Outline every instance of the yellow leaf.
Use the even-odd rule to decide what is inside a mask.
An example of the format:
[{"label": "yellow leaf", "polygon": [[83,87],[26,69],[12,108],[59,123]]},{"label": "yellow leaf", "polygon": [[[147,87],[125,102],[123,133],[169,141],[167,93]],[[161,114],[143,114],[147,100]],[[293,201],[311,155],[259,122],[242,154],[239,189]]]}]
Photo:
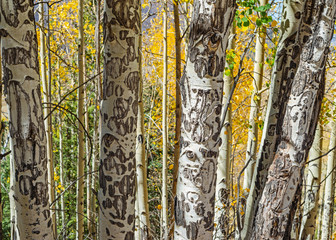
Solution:
[{"label": "yellow leaf", "polygon": [[271,24],[271,27],[273,27],[277,26],[277,21],[273,20]]},{"label": "yellow leaf", "polygon": [[158,210],[161,210],[162,208],[163,207],[159,204],[157,207]]},{"label": "yellow leaf", "polygon": [[172,170],[174,168],[174,164],[170,164],[169,166],[169,170]]}]

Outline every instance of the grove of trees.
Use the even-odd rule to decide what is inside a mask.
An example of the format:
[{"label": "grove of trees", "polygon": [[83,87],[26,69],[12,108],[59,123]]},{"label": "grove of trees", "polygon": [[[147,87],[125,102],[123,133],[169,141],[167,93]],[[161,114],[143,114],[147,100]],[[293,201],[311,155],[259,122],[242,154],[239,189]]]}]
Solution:
[{"label": "grove of trees", "polygon": [[335,199],[336,139],[336,88],[335,84],[336,50],[335,40],[336,0],[68,0],[0,0],[1,83],[0,88],[1,145],[0,158],[0,239],[25,240],[55,239],[146,240],[164,239],[217,240],[232,239],[239,240],[336,239]]}]

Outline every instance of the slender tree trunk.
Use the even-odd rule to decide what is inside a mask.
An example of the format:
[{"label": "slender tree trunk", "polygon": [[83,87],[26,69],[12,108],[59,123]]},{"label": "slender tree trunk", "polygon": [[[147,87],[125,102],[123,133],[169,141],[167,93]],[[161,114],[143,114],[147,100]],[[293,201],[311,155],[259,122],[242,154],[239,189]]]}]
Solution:
[{"label": "slender tree trunk", "polygon": [[222,106],[223,86],[223,76],[225,61],[225,53],[228,43],[229,35],[235,12],[235,1],[215,0],[217,1],[194,0],[194,10],[190,30],[188,57],[185,71],[180,83],[182,99],[181,152],[179,162],[177,189],[175,200],[175,239],[211,239],[214,228],[214,213],[217,160],[220,142],[220,119]]},{"label": "slender tree trunk", "polygon": [[33,8],[33,2],[29,1],[15,2],[8,0],[2,2],[0,27],[1,31],[1,46],[3,78],[5,88],[6,98],[9,109],[11,144],[12,153],[11,164],[11,188],[10,193],[12,214],[14,214],[13,231],[12,239],[25,239],[29,240],[38,239],[54,239],[53,226],[51,215],[48,191],[48,176],[47,141],[42,111],[39,70],[37,37],[36,35]]},{"label": "slender tree trunk", "polygon": [[336,11],[335,5],[336,0],[329,0],[326,2],[322,1],[312,2],[308,1],[304,9],[304,18],[306,21],[300,29],[300,39],[304,40],[298,42],[302,44],[302,49],[301,57],[297,72],[293,80],[292,87],[288,88],[289,98],[285,111],[280,138],[280,142],[277,148],[273,162],[270,167],[267,180],[259,205],[254,227],[253,239],[286,239],[290,237],[291,227],[298,199],[301,193],[302,181],[302,172],[308,152],[312,144],[322,102],[324,87],[325,65],[330,44],[332,38]]},{"label": "slender tree trunk", "polygon": [[[0,53],[0,138],[1,136],[0,140],[2,143],[2,137],[4,129],[4,125],[2,121],[2,83],[3,85],[2,78],[2,58]],[[3,238],[2,222],[3,220],[3,207],[2,194],[1,189],[2,191],[1,176],[0,179],[0,240],[4,239]],[[1,175],[2,170],[1,165],[0,166],[0,177],[2,174]],[[0,45],[1,47],[1,43],[0,41]],[[1,49],[0,51],[1,53]],[[1,146],[3,146],[2,144]]]},{"label": "slender tree trunk", "polygon": [[167,112],[167,89],[168,67],[168,52],[167,45],[168,47],[167,32],[167,27],[168,23],[167,14],[167,0],[165,0],[163,4],[164,4],[163,20],[164,47],[163,58],[163,66],[164,64],[163,71],[164,69],[163,76],[163,84],[162,89],[163,93],[162,104],[163,109],[162,110],[162,131],[163,135],[162,136],[163,140],[162,167],[162,209],[161,230],[161,239],[166,240],[168,239],[168,197],[168,170],[167,166],[168,162],[168,154],[167,143],[168,139]]},{"label": "slender tree trunk", "polygon": [[333,212],[334,200],[334,196],[335,186],[333,185],[334,177],[335,176],[334,172],[336,157],[335,151],[336,143],[336,125],[335,121],[331,121],[331,130],[329,148],[331,151],[328,156],[327,167],[325,179],[324,204],[323,208],[322,223],[321,240],[327,240],[331,239],[333,218],[334,210]]},{"label": "slender tree trunk", "polygon": [[[44,107],[44,117],[49,116],[44,121],[46,131],[47,143],[48,172],[49,195],[49,199],[50,203],[54,203],[55,198],[55,194],[54,173],[52,144],[51,125],[51,116],[49,115],[50,111],[50,105],[46,104]],[[44,11],[44,4],[39,4],[40,18],[40,23],[41,27],[40,32],[40,50],[41,72],[41,79],[43,86],[43,99],[44,103],[50,103],[50,95],[47,76],[46,59],[47,61],[46,52],[46,45],[44,29],[45,22]],[[53,223],[54,229],[54,236],[57,236],[57,229],[55,209],[55,206],[51,206],[51,215]],[[48,67],[51,68],[51,66]]]},{"label": "slender tree trunk", "polygon": [[[318,209],[319,197],[320,182],[321,176],[321,158],[318,158],[321,156],[322,142],[322,128],[320,124],[318,124],[315,132],[315,136],[314,141],[309,153],[309,162],[307,172],[307,176],[305,184],[306,186],[304,201],[302,221],[301,223],[299,239],[313,239],[315,235],[315,229],[317,213]],[[313,159],[317,159],[313,161]]]},{"label": "slender tree trunk", "polygon": [[[178,170],[178,162],[180,154],[180,145],[181,123],[181,96],[179,84],[180,84],[181,72],[181,40],[180,27],[179,2],[176,0],[174,0],[173,3],[174,22],[175,34],[175,66],[176,82],[175,89],[176,93],[175,110],[175,126],[174,149],[174,154],[173,181],[172,194],[174,198],[176,195],[177,176]],[[174,231],[174,214],[171,214],[171,220],[169,238],[172,239]],[[171,207],[171,212],[174,213],[174,202],[172,202]]]},{"label": "slender tree trunk", "polygon": [[273,160],[275,151],[280,140],[278,140],[281,130],[281,123],[283,120],[284,111],[288,98],[286,93],[286,89],[291,86],[292,79],[296,72],[299,60],[301,50],[301,46],[296,41],[298,29],[301,21],[302,11],[304,0],[286,0],[283,4],[283,8],[282,25],[287,27],[281,29],[281,36],[279,40],[275,61],[272,72],[272,77],[268,105],[263,129],[263,133],[255,166],[250,191],[247,201],[243,228],[237,230],[236,239],[250,240],[254,218],[267,178],[268,169]]},{"label": "slender tree trunk", "polygon": [[[221,240],[228,239],[229,214],[229,210],[230,182],[230,167],[231,151],[232,129],[232,114],[231,103],[227,112],[223,128],[220,134],[222,141],[219,151],[218,163],[217,168],[217,175],[215,213],[215,222],[214,239]],[[224,75],[224,89],[223,106],[228,101],[230,93],[232,88],[233,80],[233,73],[228,76]],[[235,40],[236,28],[234,23],[230,33],[230,40],[227,49],[235,49]],[[226,67],[228,67],[228,63],[226,63]]]},{"label": "slender tree trunk", "polygon": [[[62,114],[60,111],[59,116],[59,152],[60,172],[60,182],[61,186],[65,186],[64,175],[64,168],[63,149],[63,137],[62,118]],[[64,194],[62,194],[61,197],[61,213],[60,211],[61,217],[61,225],[62,227],[61,232],[62,234],[61,239],[66,240],[66,231],[65,212],[65,203]],[[60,101],[62,96],[61,93],[61,82],[59,72],[58,73],[58,87],[59,85],[58,92],[58,101]],[[58,62],[58,72],[59,70],[59,60]]]},{"label": "slender tree trunk", "polygon": [[[136,155],[137,186],[137,199],[138,207],[139,229],[139,240],[146,240],[151,239],[149,233],[150,222],[149,221],[148,191],[147,184],[147,171],[145,143],[144,117],[143,94],[142,62],[142,56],[140,53],[139,58],[139,78],[140,76],[139,83],[138,110],[137,129]],[[140,24],[140,26],[139,48],[142,52],[142,28]],[[140,20],[141,18],[141,10],[140,12]]]},{"label": "slender tree trunk", "polygon": [[104,14],[104,67],[103,96],[101,112],[102,119],[101,128],[101,151],[99,173],[99,177],[100,189],[98,195],[100,209],[99,220],[100,224],[99,231],[101,239],[134,239],[135,213],[135,178],[136,168],[135,164],[136,146],[136,135],[138,103],[138,88],[140,77],[139,38],[141,33],[140,23],[141,25],[140,12],[141,8],[140,1],[128,0],[121,1],[117,0],[105,1]]},{"label": "slender tree trunk", "polygon": [[78,86],[78,107],[77,111],[78,117],[78,145],[77,180],[77,193],[76,214],[77,212],[76,221],[76,239],[80,240],[84,239],[84,187],[85,189],[84,180],[85,159],[84,152],[85,147],[84,140],[84,88],[83,84],[84,80],[84,41],[83,18],[83,0],[79,0],[78,5],[79,9],[78,10],[79,33],[78,40]]},{"label": "slender tree trunk", "polygon": [[[243,189],[250,189],[253,175],[256,158],[256,154],[258,141],[258,125],[256,121],[259,116],[261,97],[260,91],[262,86],[264,70],[264,57],[265,47],[266,29],[263,25],[258,31],[256,38],[256,42],[254,62],[253,87],[254,89],[251,98],[251,105],[249,123],[248,140],[247,145],[246,158],[245,163],[246,161],[247,166],[244,173],[244,178]],[[265,6],[268,2],[268,0],[260,0],[260,6]]]}]

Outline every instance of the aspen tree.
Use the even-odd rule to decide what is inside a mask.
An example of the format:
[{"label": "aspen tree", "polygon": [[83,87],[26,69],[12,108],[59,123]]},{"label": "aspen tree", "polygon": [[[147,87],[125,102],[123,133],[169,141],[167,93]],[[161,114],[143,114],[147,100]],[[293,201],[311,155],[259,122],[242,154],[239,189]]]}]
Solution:
[{"label": "aspen tree", "polygon": [[313,239],[315,234],[316,219],[317,215],[319,198],[319,194],[321,174],[321,161],[322,137],[322,126],[318,123],[315,133],[314,141],[309,153],[309,160],[305,184],[304,204],[303,208],[302,219],[300,230],[299,239]]},{"label": "aspen tree", "polygon": [[326,0],[312,1],[308,0],[304,7],[304,14],[303,18],[305,21],[300,27],[298,42],[302,44],[302,51],[297,72],[294,76],[292,86],[286,90],[289,92],[289,99],[284,110],[285,114],[281,126],[281,132],[277,149],[272,163],[269,170],[266,184],[260,200],[253,231],[252,239],[286,239],[290,237],[291,228],[292,222],[302,185],[302,170],[304,166],[308,152],[313,142],[315,130],[318,120],[324,89],[325,65],[329,48],[333,33],[335,19],[336,15],[335,0]]},{"label": "aspen tree", "polygon": [[164,67],[162,92],[163,90],[162,109],[163,113],[162,114],[162,130],[163,134],[162,136],[163,140],[162,167],[162,208],[161,231],[161,239],[166,240],[168,239],[168,197],[168,166],[167,168],[168,160],[168,154],[167,143],[168,139],[167,112],[167,89],[168,67],[168,53],[167,27],[168,23],[167,14],[168,9],[167,8],[167,0],[165,0],[164,3],[163,22],[164,42],[163,63]]},{"label": "aspen tree", "polygon": [[76,218],[76,239],[80,240],[84,239],[84,187],[85,189],[84,180],[85,159],[84,152],[85,147],[84,140],[84,88],[83,84],[84,80],[84,44],[83,15],[83,0],[79,0],[78,3],[78,26],[79,30],[78,41],[78,100],[78,107],[77,111],[78,119],[78,145],[77,180],[77,187]]},{"label": "aspen tree", "polygon": [[336,125],[335,120],[332,120],[330,124],[331,126],[331,130],[329,147],[330,153],[328,154],[327,167],[325,179],[325,186],[324,197],[323,212],[322,219],[321,240],[327,240],[331,239],[331,231],[333,222],[333,218],[334,210],[333,212],[334,200],[334,195],[335,187],[333,183],[335,176],[334,172],[336,157],[335,151],[336,143]]},{"label": "aspen tree", "polygon": [[[49,106],[50,100],[50,93],[48,85],[46,59],[47,61],[46,50],[46,45],[44,29],[45,21],[45,15],[44,4],[40,3],[39,7],[40,17],[40,27],[41,25],[40,34],[40,50],[41,72],[41,79],[43,86],[43,100],[46,104],[44,110],[44,117],[48,116],[44,121],[46,131],[47,143],[48,172],[49,195],[49,199],[50,203],[54,203],[55,198],[55,194],[54,173],[52,144],[51,125],[50,104]],[[54,236],[57,236],[57,227],[55,210],[52,210],[56,207],[51,205],[51,213],[54,229]]]},{"label": "aspen tree", "polygon": [[48,175],[47,142],[42,110],[38,55],[38,48],[34,17],[34,7],[32,1],[23,1],[19,3],[7,0],[2,2],[0,27],[1,37],[1,46],[3,81],[5,88],[6,100],[8,104],[9,113],[12,157],[11,158],[11,186],[10,195],[12,219],[12,238],[32,240],[39,239],[54,239],[53,228],[48,191]]},{"label": "aspen tree", "polygon": [[[137,201],[138,207],[139,229],[139,240],[146,240],[150,239],[149,230],[150,225],[149,218],[148,194],[147,181],[147,171],[145,143],[144,135],[145,137],[144,120],[143,86],[142,67],[142,54],[139,54],[139,78],[140,76],[139,83],[138,110],[137,128],[136,157],[137,184]],[[140,24],[139,50],[142,51],[142,28]],[[140,11],[140,20],[141,18],[141,9]]]},{"label": "aspen tree", "polygon": [[[246,161],[247,166],[244,172],[244,178],[243,189],[250,189],[252,180],[255,163],[256,155],[258,140],[258,127],[257,120],[259,115],[261,98],[260,91],[262,86],[264,70],[264,56],[265,48],[266,30],[266,26],[261,26],[257,33],[256,40],[255,52],[254,61],[253,84],[253,92],[251,98],[251,103],[249,123],[248,138],[246,156],[245,163]],[[265,6],[268,2],[268,0],[260,0],[260,6]]]},{"label": "aspen tree", "polygon": [[138,88],[140,77],[139,39],[141,27],[140,12],[141,5],[139,0],[112,0],[110,1],[105,1],[104,10],[103,26],[104,34],[104,67],[103,90],[103,97],[101,105],[101,126],[100,130],[101,152],[99,170],[99,179],[100,187],[98,195],[99,207],[100,211],[99,216],[99,231],[100,239],[133,239],[135,229],[135,196],[136,168],[135,164],[136,146],[136,135],[138,103]]},{"label": "aspen tree", "polygon": [[179,162],[177,189],[175,200],[175,234],[174,239],[204,239],[208,240],[212,238],[214,227],[213,219],[214,214],[216,175],[217,160],[220,141],[219,137],[220,131],[223,88],[223,76],[225,61],[225,56],[229,35],[235,12],[235,1],[217,0],[212,1],[200,0],[195,0],[190,29],[188,52],[188,57],[185,70],[180,82],[182,101],[181,150]]},{"label": "aspen tree", "polygon": [[[228,238],[229,212],[229,207],[230,185],[230,161],[231,157],[232,125],[232,112],[231,105],[230,103],[225,119],[224,125],[220,136],[222,140],[222,143],[219,150],[219,153],[217,169],[217,174],[215,206],[215,220],[214,239],[219,240]],[[232,88],[233,81],[232,70],[230,75],[224,75],[224,89],[223,106],[228,101],[230,93]],[[231,29],[230,40],[227,49],[230,50],[235,49],[235,41],[236,27],[234,22]],[[226,61],[226,68],[229,65]]]},{"label": "aspen tree", "polygon": [[[180,23],[179,4],[179,0],[174,0],[173,3],[174,25],[175,35],[175,72],[176,76],[175,83],[175,91],[176,95],[175,106],[175,126],[174,149],[173,172],[173,181],[172,194],[175,198],[176,192],[177,177],[178,169],[178,163],[180,152],[180,144],[181,122],[181,97],[180,88],[179,83],[180,85],[181,71],[181,63],[182,59],[181,54],[181,42]],[[169,237],[173,239],[174,227],[173,223],[174,221],[174,214],[171,214],[171,223]],[[174,213],[174,202],[172,202],[171,207],[171,212]]]},{"label": "aspen tree", "polygon": [[236,239],[250,240],[254,218],[267,177],[269,167],[272,162],[277,145],[279,136],[281,131],[281,125],[284,108],[288,99],[286,90],[291,84],[291,80],[296,73],[301,50],[301,45],[296,42],[297,34],[301,19],[304,0],[284,0],[283,5],[281,25],[282,25],[281,32],[274,63],[272,74],[269,97],[261,141],[255,167],[256,171],[254,171],[251,185],[249,195],[247,199],[243,229],[237,229],[236,235]]}]

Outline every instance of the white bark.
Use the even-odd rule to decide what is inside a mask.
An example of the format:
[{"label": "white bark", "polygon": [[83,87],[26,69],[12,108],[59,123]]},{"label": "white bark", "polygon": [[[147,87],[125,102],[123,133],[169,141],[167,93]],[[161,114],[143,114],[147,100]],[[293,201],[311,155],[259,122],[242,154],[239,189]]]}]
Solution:
[{"label": "white bark", "polygon": [[[314,238],[316,222],[317,212],[318,208],[321,171],[321,158],[318,158],[321,156],[322,142],[322,129],[319,123],[315,132],[314,141],[309,153],[309,163],[307,167],[307,172],[305,184],[305,193],[303,211],[302,216],[302,220],[300,230],[299,239],[305,239],[309,240]],[[317,159],[313,161],[313,159]]]},{"label": "white bark", "polygon": [[[219,149],[219,154],[217,168],[217,173],[215,203],[215,220],[214,239],[219,240],[223,239],[227,239],[229,220],[229,207],[230,185],[230,166],[232,139],[232,112],[231,105],[230,103],[226,116],[223,128],[220,136],[222,140],[222,144]],[[228,101],[232,86],[233,82],[233,75],[228,76],[224,75],[224,87],[223,106]],[[230,40],[227,49],[235,49],[235,39],[236,29],[235,24],[232,25],[230,36]]]},{"label": "white bark", "polygon": [[101,105],[101,134],[100,141],[101,151],[99,171],[99,177],[100,189],[98,195],[99,207],[100,211],[99,216],[99,221],[100,225],[99,230],[100,239],[134,239],[135,217],[135,196],[136,168],[135,164],[136,146],[136,134],[138,107],[138,86],[140,77],[139,68],[139,64],[140,60],[139,56],[140,18],[140,1],[128,0],[113,0],[111,1],[105,1],[104,12],[103,26],[104,34],[104,65],[103,98]]},{"label": "white bark", "polygon": [[33,2],[29,1],[14,2],[11,0],[1,1],[1,19],[0,23],[2,64],[3,78],[5,89],[6,99],[9,109],[11,144],[12,153],[11,162],[11,188],[10,193],[12,218],[13,230],[12,239],[18,239],[32,240],[41,239],[54,239],[48,191],[47,146],[47,142],[42,110],[39,71],[37,39],[34,19]]},{"label": "white bark", "polygon": [[335,149],[336,145],[336,124],[333,120],[330,125],[331,125],[331,130],[329,148],[332,151],[328,155],[327,167],[325,181],[324,202],[322,219],[321,240],[327,240],[331,239],[331,231],[333,222],[333,218],[334,210],[333,212],[334,200],[334,196],[335,186],[333,185],[335,176],[334,171],[336,159]]},{"label": "white bark", "polygon": [[216,174],[218,152],[221,141],[219,137],[220,129],[223,89],[223,76],[225,61],[225,52],[227,47],[229,34],[235,11],[235,1],[217,0],[210,1],[202,0],[195,0],[190,30],[188,57],[184,74],[180,83],[180,87],[182,98],[181,150],[179,164],[177,191],[175,199],[175,234],[174,239],[178,240],[183,239],[211,240],[214,228],[214,214]]},{"label": "white bark", "polygon": [[272,71],[272,77],[268,103],[261,142],[258,153],[254,172],[249,194],[246,204],[246,208],[243,229],[238,229],[235,239],[240,239],[249,240],[251,236],[254,217],[257,210],[261,195],[265,185],[269,167],[273,160],[278,142],[279,135],[281,130],[281,125],[277,123],[283,120],[278,117],[283,115],[282,111],[287,101],[286,89],[297,70],[299,55],[301,48],[300,44],[296,43],[297,34],[301,19],[304,0],[285,0],[283,6],[281,36],[279,40],[275,62]]},{"label": "white bark", "polygon": [[[263,25],[258,31],[256,38],[255,56],[254,61],[253,84],[253,92],[251,98],[251,104],[249,122],[248,139],[247,146],[245,163],[247,164],[249,162],[244,172],[244,178],[243,189],[245,190],[251,188],[251,183],[256,159],[256,155],[258,140],[258,125],[256,121],[260,110],[261,95],[259,92],[261,89],[263,80],[264,68],[264,55],[265,47],[266,29]],[[264,6],[267,4],[268,0],[260,0],[260,6]]]},{"label": "white bark", "polygon": [[164,40],[163,63],[164,67],[163,78],[163,84],[162,89],[163,93],[162,104],[162,130],[163,134],[162,136],[163,140],[162,167],[162,204],[161,235],[161,239],[166,240],[168,239],[168,197],[168,165],[167,167],[168,161],[168,154],[167,143],[168,139],[167,104],[167,94],[168,62],[168,52],[167,27],[168,23],[167,14],[167,0],[164,1],[163,24]]}]

